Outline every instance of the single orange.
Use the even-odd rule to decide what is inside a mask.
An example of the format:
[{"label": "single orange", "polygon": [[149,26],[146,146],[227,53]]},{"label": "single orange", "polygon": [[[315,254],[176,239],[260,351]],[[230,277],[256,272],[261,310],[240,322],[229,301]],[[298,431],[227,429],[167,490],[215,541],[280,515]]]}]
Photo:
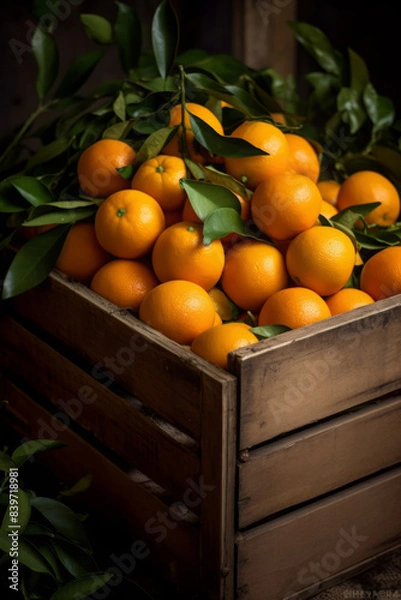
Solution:
[{"label": "single orange", "polygon": [[194,339],[191,345],[191,350],[208,361],[222,368],[227,370],[228,366],[228,354],[232,351],[258,342],[258,338],[249,330],[250,328],[241,323],[231,322],[213,327],[203,332]]},{"label": "single orange", "polygon": [[257,312],[269,296],[288,285],[289,280],[283,256],[277,248],[269,244],[255,240],[245,240],[237,243],[227,250],[224,269],[220,280],[221,286],[226,295],[233,301],[235,305],[242,309]]},{"label": "single orange", "polygon": [[185,148],[190,157],[195,161],[205,165],[208,161],[208,152],[196,141],[193,133],[190,127],[190,118],[188,112],[203,120],[208,125],[214,129],[219,135],[224,135],[224,130],[221,123],[211,110],[200,104],[191,102],[187,102],[184,107],[180,104],[173,106],[170,110],[170,117],[169,126],[180,126],[184,121],[185,131],[185,136],[182,135],[182,127],[180,127],[178,132],[163,149],[164,154],[181,157],[185,157]]},{"label": "single orange", "polygon": [[288,144],[289,152],[289,157],[288,172],[297,173],[307,176],[315,183],[317,183],[320,172],[320,164],[318,154],[310,142],[305,138],[297,134],[291,133],[284,133]]},{"label": "single orange", "polygon": [[99,242],[107,251],[119,258],[138,258],[150,252],[156,240],[165,227],[165,219],[162,209],[155,199],[143,192],[136,190],[124,190],[111,195],[98,208],[95,219],[96,236]]},{"label": "single orange", "polygon": [[337,199],[337,207],[340,211],[355,205],[377,202],[382,204],[364,218],[368,224],[375,224],[381,226],[387,226],[396,222],[400,213],[400,198],[397,189],[390,180],[377,172],[365,170],[356,172],[349,176],[341,185]]},{"label": "single orange", "polygon": [[337,202],[338,193],[340,188],[340,183],[333,179],[329,180],[323,180],[317,182],[317,186],[322,196],[322,199],[332,205],[336,206]]},{"label": "single orange", "polygon": [[361,289],[348,287],[340,290],[334,294],[326,298],[325,299],[332,315],[336,315],[373,303],[374,299],[368,294]]},{"label": "single orange", "polygon": [[139,318],[144,322],[176,342],[186,345],[190,345],[195,337],[207,329],[215,325],[216,313],[214,304],[208,293],[199,285],[190,281],[178,280],[172,280],[161,283],[148,292],[143,299],[139,309]]},{"label": "single orange", "polygon": [[240,158],[225,158],[225,165],[226,172],[236,179],[244,183],[249,188],[254,190],[260,182],[270,178],[275,175],[285,172],[288,166],[289,160],[289,150],[287,141],[285,135],[279,128],[272,124],[260,121],[245,121],[240,125],[231,133],[231,137],[244,139],[256,147],[265,151],[269,155],[263,155]]},{"label": "single orange", "polygon": [[162,154],[149,159],[140,165],[132,180],[132,189],[136,189],[146,193],[153,197],[160,205],[164,211],[175,211],[181,209],[187,196],[180,184],[180,180],[186,177],[187,173],[185,163],[182,158]]},{"label": "single orange", "polygon": [[258,326],[269,325],[283,325],[288,327],[294,329],[314,323],[330,317],[331,315],[328,305],[320,295],[310,289],[299,286],[284,289],[277,292],[267,299],[260,312],[258,320]]},{"label": "single orange", "polygon": [[313,226],[316,222],[320,213],[322,202],[321,195],[315,183],[306,175],[285,173],[276,175],[260,183],[257,187],[251,199],[251,213],[256,226],[267,236],[277,240],[284,240],[291,239],[299,233]]},{"label": "single orange", "polygon": [[138,260],[120,259],[114,259],[102,266],[95,274],[90,285],[91,289],[103,297],[120,307],[138,311],[140,305],[146,293],[153,288],[159,283],[151,268],[146,264]]},{"label": "single orange", "polygon": [[334,227],[315,226],[297,235],[290,243],[286,255],[286,264],[289,275],[296,285],[309,288],[322,296],[331,295],[343,288],[352,274],[355,263],[355,247],[349,236]]},{"label": "single orange", "polygon": [[218,238],[206,246],[203,242],[203,224],[188,221],[181,221],[167,228],[159,235],[152,252],[152,263],[155,274],[161,282],[177,279],[182,279],[196,283],[207,291],[216,285],[222,273],[225,260],[223,245]]},{"label": "single orange", "polygon": [[319,214],[323,216],[328,219],[330,219],[339,212],[336,207],[332,204],[324,200],[322,200],[321,208]]},{"label": "single orange", "polygon": [[117,169],[121,168],[134,164],[136,157],[136,151],[128,144],[120,140],[110,139],[102,139],[97,141],[83,151],[78,161],[77,168],[78,181],[84,193],[90,196],[104,198],[118,191],[130,188],[130,182],[120,175]]},{"label": "single orange", "polygon": [[370,257],[365,263],[362,268],[360,276],[360,285],[361,289],[370,295],[376,300],[387,298],[401,293],[401,246],[386,247]]},{"label": "single orange", "polygon": [[77,281],[88,283],[99,268],[112,258],[110,255],[99,243],[95,231],[95,227],[93,223],[85,222],[77,222],[70,228],[55,266],[60,271]]}]

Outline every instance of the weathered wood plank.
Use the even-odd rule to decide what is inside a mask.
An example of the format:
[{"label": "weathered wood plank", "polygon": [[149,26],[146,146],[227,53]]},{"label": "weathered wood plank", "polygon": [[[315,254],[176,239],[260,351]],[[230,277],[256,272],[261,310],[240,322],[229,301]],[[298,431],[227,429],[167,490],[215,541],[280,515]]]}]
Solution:
[{"label": "weathered wood plank", "polygon": [[202,475],[206,485],[211,482],[213,489],[205,488],[201,509],[201,553],[200,558],[201,576],[209,600],[229,599],[234,598],[234,562],[235,500],[236,422],[237,389],[234,381],[223,386],[219,383],[209,380],[203,400],[201,449],[202,447],[201,466]]},{"label": "weathered wood plank", "polygon": [[243,528],[276,512],[312,499],[391,466],[401,462],[401,396],[397,396],[344,416],[332,419],[321,425],[315,426],[266,445],[250,452],[247,462],[239,464],[239,528]]},{"label": "weathered wood plank", "polygon": [[234,352],[230,366],[240,379],[241,392],[240,437],[239,443],[241,449],[249,448],[282,434],[309,424],[401,388],[401,296],[395,296],[375,303],[278,336]]},{"label": "weathered wood plank", "polygon": [[27,383],[41,395],[57,407],[59,416],[65,421],[74,420],[97,437],[103,443],[131,465],[141,470],[161,486],[180,497],[188,487],[187,478],[200,478],[200,459],[194,452],[168,435],[147,416],[130,404],[129,399],[124,399],[103,385],[34,334],[5,314],[0,320],[2,333],[3,347],[0,363],[11,373]]},{"label": "weathered wood plank", "polygon": [[207,375],[228,381],[232,376],[207,363],[180,345],[167,338],[140,321],[127,311],[118,309],[83,285],[70,281],[54,271],[45,283],[12,300],[10,304],[19,313],[29,319],[66,344],[93,364],[91,376],[106,386],[115,381],[122,385],[128,392],[199,441],[201,430],[201,409],[203,378]]},{"label": "weathered wood plank", "polygon": [[268,600],[281,600],[289,598],[305,588],[311,596],[318,591],[321,582],[400,544],[401,540],[401,468],[398,467],[302,508],[270,521],[239,536],[238,541],[238,590],[242,597],[254,600],[265,600],[268,592]]},{"label": "weathered wood plank", "polygon": [[295,39],[288,25],[288,21],[293,21],[296,17],[296,0],[282,0],[274,2],[267,0],[233,0],[233,54],[249,66],[253,68],[264,68],[271,67],[285,77],[290,74],[295,75],[295,68],[296,46]]},{"label": "weathered wood plank", "polygon": [[[82,493],[82,502],[87,502],[93,511],[113,522],[125,521],[127,530],[138,540],[144,542],[150,559],[172,574],[191,574],[193,581],[197,581],[199,566],[199,532],[195,526],[173,518],[174,512],[162,501],[133,480],[122,470],[92,446],[59,421],[59,430],[56,438],[65,443],[67,447],[44,453],[39,458],[57,473],[63,473],[63,481],[71,485],[80,478],[88,474],[92,476],[92,482],[88,490]],[[10,381],[3,379],[0,387],[2,400],[7,400],[4,410],[11,414],[19,424],[19,433],[26,439],[38,439],[43,426],[54,429],[54,418]]]}]

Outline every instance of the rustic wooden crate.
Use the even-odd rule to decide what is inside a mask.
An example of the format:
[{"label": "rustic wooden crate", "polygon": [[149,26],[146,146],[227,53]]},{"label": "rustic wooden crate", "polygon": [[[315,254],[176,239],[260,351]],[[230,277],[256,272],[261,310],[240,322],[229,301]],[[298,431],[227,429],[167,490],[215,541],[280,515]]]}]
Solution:
[{"label": "rustic wooden crate", "polygon": [[401,297],[394,297],[236,351],[230,358],[230,373],[213,366],[82,286],[54,272],[44,284],[9,302],[1,320],[2,344],[1,362],[3,374],[1,390],[10,422],[24,437],[52,437],[66,441],[66,447],[46,455],[71,480],[91,472],[94,480],[87,493],[91,505],[111,519],[126,520],[127,530],[148,545],[150,558],[185,597],[202,589],[210,599],[283,600],[287,598],[305,598],[360,569],[401,544],[401,392]]}]

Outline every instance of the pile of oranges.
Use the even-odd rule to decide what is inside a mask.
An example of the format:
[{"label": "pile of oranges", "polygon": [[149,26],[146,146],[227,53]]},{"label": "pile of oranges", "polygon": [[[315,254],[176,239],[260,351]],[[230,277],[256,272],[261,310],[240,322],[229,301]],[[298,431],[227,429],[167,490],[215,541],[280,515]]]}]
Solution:
[{"label": "pile of oranges", "polygon": [[[363,264],[355,240],[342,229],[319,222],[319,214],[329,219],[346,208],[363,203],[381,202],[366,218],[365,222],[386,227],[396,222],[400,212],[400,199],[396,188],[385,176],[372,171],[359,171],[341,182],[322,180],[318,153],[310,142],[297,133],[288,133],[277,124],[254,120],[242,122],[230,135],[247,141],[267,153],[247,158],[225,158],[213,156],[196,142],[188,120],[157,156],[136,165],[136,153],[127,141],[100,139],[84,151],[78,162],[77,174],[82,193],[102,200],[94,219],[74,224],[69,232],[57,263],[59,270],[84,284],[119,307],[130,309],[145,323],[214,364],[227,369],[227,354],[233,350],[260,340],[252,326],[283,325],[292,330],[401,292],[401,246],[388,247],[377,252]],[[204,166],[210,164],[246,187],[249,192],[246,198],[235,192],[241,207],[241,217],[251,235],[229,234],[205,244],[203,240],[203,226],[180,182],[189,176],[185,155]],[[185,108],[203,120],[219,134],[224,135],[223,127],[215,115],[204,106],[188,102]],[[182,108],[179,104],[170,111],[170,125],[180,125]],[[352,287],[350,283],[356,265],[361,265],[360,285]],[[128,181],[118,170],[133,164],[135,174]]]}]

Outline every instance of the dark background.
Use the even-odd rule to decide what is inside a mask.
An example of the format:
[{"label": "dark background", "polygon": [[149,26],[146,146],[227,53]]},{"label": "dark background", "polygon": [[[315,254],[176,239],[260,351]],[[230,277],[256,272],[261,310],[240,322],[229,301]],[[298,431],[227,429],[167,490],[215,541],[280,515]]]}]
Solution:
[{"label": "dark background", "polygon": [[[379,3],[359,0],[333,0],[329,1],[309,0],[297,0],[297,19],[317,26],[325,32],[335,48],[345,52],[348,46],[364,58],[368,66],[372,82],[378,92],[391,98],[399,112],[401,99],[400,88],[398,30],[398,11],[393,8],[388,0],[383,0]],[[0,137],[26,118],[36,105],[35,86],[36,67],[29,45],[32,32],[37,21],[33,15],[32,9],[35,1],[43,4],[46,0],[14,0],[2,4],[0,24],[0,116]],[[180,50],[196,47],[202,48],[212,53],[232,53],[233,44],[232,23],[233,0],[171,0],[179,16],[181,28],[181,39]],[[116,13],[116,6],[113,0],[63,0],[59,18],[55,19],[55,35],[61,51],[61,69],[82,53],[98,48],[95,44],[86,38],[78,17],[82,13],[97,13],[114,20]],[[106,48],[106,55],[96,73],[94,83],[122,76],[115,48]],[[145,29],[144,36],[145,43],[150,46],[149,28],[152,16],[160,0],[124,0],[137,10]],[[302,93],[307,93],[307,86],[304,82],[304,74],[316,66],[301,46],[297,45],[296,77]],[[292,0],[268,0],[269,4],[279,7]],[[47,0],[48,12],[55,1]]]}]

